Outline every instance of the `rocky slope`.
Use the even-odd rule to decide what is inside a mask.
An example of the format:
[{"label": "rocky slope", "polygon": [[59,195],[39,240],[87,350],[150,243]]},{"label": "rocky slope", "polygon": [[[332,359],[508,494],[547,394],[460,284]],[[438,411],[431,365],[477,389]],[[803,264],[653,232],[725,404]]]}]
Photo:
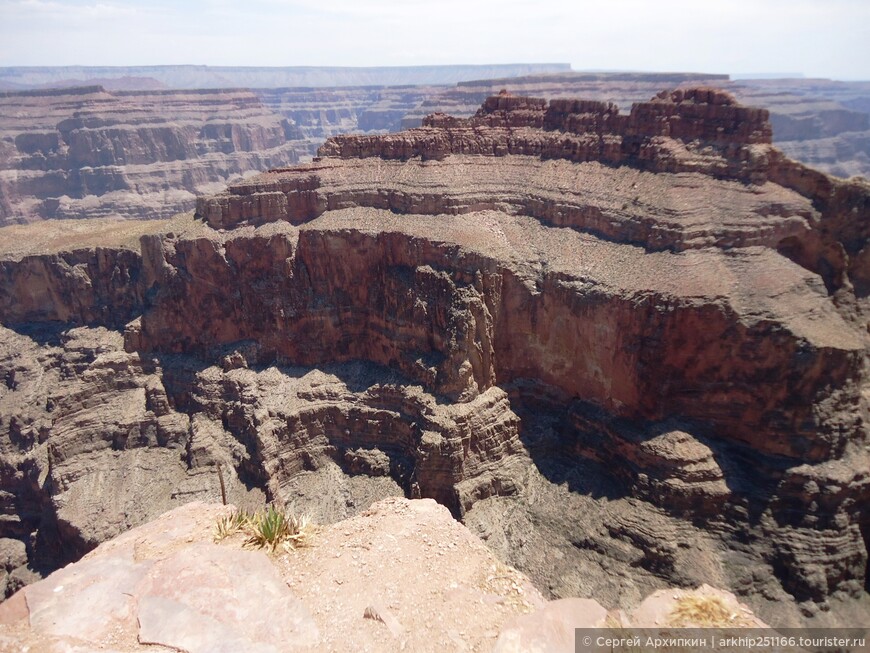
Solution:
[{"label": "rocky slope", "polygon": [[74,559],[98,543],[192,498],[217,497],[221,474],[235,503],[292,502],[328,521],[343,518],[388,495],[430,497],[446,506],[551,597],[596,596],[607,608],[632,606],[656,588],[710,584],[735,590],[771,625],[856,624],[867,607],[870,480],[867,375],[870,187],[860,181],[838,181],[787,159],[772,146],[767,111],[740,106],[728,93],[701,88],[661,93],[626,114],[603,102],[499,96],[488,99],[471,120],[434,114],[422,128],[392,135],[334,137],[313,163],[268,172],[197,203],[197,215],[151,225],[137,246],[108,222],[88,237],[48,237],[39,251],[7,245],[0,266],[2,479],[7,592],[27,580],[26,572]]},{"label": "rocky slope", "polygon": [[289,123],[270,111],[250,91],[138,91],[109,93],[100,87],[0,93],[0,225],[46,218],[75,218],[113,216],[145,218],[166,217],[193,207],[196,195],[219,189],[230,179],[255,170],[291,163],[308,154],[309,146],[303,137],[296,138]]},{"label": "rocky slope", "polygon": [[733,595],[706,587],[693,591],[672,590],[649,596],[630,616],[619,610],[609,612],[593,600],[577,598],[546,602],[527,577],[497,560],[481,541],[452,519],[448,511],[429,500],[388,499],[376,504],[362,514],[311,534],[304,547],[270,553],[244,548],[241,533],[214,543],[214,525],[232,509],[193,501],[102,545],[78,562],[21,591],[0,607],[0,650],[77,650],[94,647],[116,651],[169,650],[193,653],[238,650],[272,653],[287,651],[344,651],[349,640],[360,651],[489,651],[515,653],[543,650],[559,653],[574,652],[574,628],[601,628],[605,623],[650,628],[682,624],[680,606],[688,600],[707,601],[727,611],[720,625],[733,628],[764,627]]}]

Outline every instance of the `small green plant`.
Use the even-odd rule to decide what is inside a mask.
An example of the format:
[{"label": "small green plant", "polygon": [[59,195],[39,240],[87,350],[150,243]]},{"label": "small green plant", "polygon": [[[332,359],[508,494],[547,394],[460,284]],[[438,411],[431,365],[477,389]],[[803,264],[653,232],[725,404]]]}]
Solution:
[{"label": "small green plant", "polygon": [[303,546],[309,541],[315,530],[313,524],[307,515],[297,515],[290,511],[271,505],[252,514],[239,510],[219,518],[215,526],[215,541],[219,541],[240,532],[247,535],[243,545],[258,548],[268,548],[274,552],[279,545],[288,550]]}]

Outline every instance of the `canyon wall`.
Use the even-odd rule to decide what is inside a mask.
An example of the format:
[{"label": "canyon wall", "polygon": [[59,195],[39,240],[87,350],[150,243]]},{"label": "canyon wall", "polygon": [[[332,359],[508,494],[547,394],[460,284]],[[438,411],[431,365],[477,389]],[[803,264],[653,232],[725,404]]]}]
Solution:
[{"label": "canyon wall", "polygon": [[193,207],[196,195],[221,188],[228,180],[253,171],[295,162],[310,149],[302,137],[296,138],[289,123],[262,106],[256,95],[248,91],[199,91],[107,92],[98,86],[72,89],[0,94],[0,224],[55,218],[117,216],[143,218],[165,217]]},{"label": "canyon wall", "polygon": [[[441,92],[442,86],[403,86],[391,87],[379,86],[375,87],[347,87],[318,89],[296,88],[258,89],[254,91],[266,107],[289,121],[302,136],[309,139],[318,146],[327,138],[339,134],[359,132],[393,132],[400,131],[404,117],[430,95]],[[312,147],[311,154],[316,154],[316,147]]]},{"label": "canyon wall", "polygon": [[[197,202],[196,213],[156,224],[135,244],[101,243],[99,229],[86,242],[23,253],[6,245],[0,264],[3,512],[2,532],[9,590],[28,580],[27,573],[73,559],[107,538],[189,499],[216,497],[221,475],[235,503],[276,500],[309,509],[325,520],[341,519],[390,494],[436,498],[551,596],[596,596],[609,607],[634,605],[652,589],[708,583],[732,588],[773,626],[850,624],[867,610],[870,480],[868,460],[868,184],[837,180],[788,159],[772,146],[768,114],[709,87],[662,92],[624,114],[608,102],[501,96],[488,98],[471,119],[432,115],[422,127],[397,134],[331,137],[313,162],[264,173]],[[35,235],[49,223],[28,226]]]},{"label": "canyon wall", "polygon": [[[161,67],[145,69],[1,69],[0,77],[9,89],[53,85],[72,88],[34,88],[26,91],[0,93],[0,224],[55,218],[89,218],[105,216],[144,219],[164,217],[192,208],[195,196],[219,190],[229,180],[310,157],[327,137],[341,133],[396,131],[425,98],[441,93],[446,87],[436,85],[477,77],[553,72],[565,67],[544,65],[370,69],[216,69],[205,67]],[[160,89],[179,85],[188,89],[215,86],[213,90],[168,91]],[[252,93],[241,90],[220,90],[236,86],[260,87]]]},{"label": "canyon wall", "polygon": [[845,178],[858,175],[870,179],[870,82],[843,82],[820,79],[792,80],[747,80],[735,82],[733,90],[744,103],[770,107],[774,137],[778,147],[788,156],[830,174]]},{"label": "canyon wall", "polygon": [[[166,217],[193,207],[196,196],[219,191],[225,183],[262,170],[308,159],[328,137],[348,133],[384,133],[421,125],[425,116],[437,112],[469,118],[487,97],[503,90],[550,99],[582,97],[612,104],[624,115],[666,86],[714,85],[732,91],[741,102],[769,109],[774,142],[788,156],[840,177],[870,174],[868,129],[870,93],[865,83],[822,80],[729,80],[726,75],[683,74],[575,73],[546,68],[545,73],[444,85],[466,77],[414,76],[414,69],[402,72],[406,77],[384,74],[333,77],[327,88],[297,77],[281,77],[283,84],[307,84],[303,86],[269,86],[257,71],[217,78],[223,86],[241,85],[262,86],[250,92],[238,90],[160,91],[164,84],[130,69],[124,77],[81,78],[89,87],[0,94],[0,224],[55,218],[114,216],[143,219]],[[167,82],[198,85],[195,66],[188,76],[166,77]],[[468,68],[480,77],[497,70]],[[94,79],[105,82],[110,91],[92,85]],[[508,74],[535,72],[521,67]],[[398,85],[411,80],[417,85]]]}]

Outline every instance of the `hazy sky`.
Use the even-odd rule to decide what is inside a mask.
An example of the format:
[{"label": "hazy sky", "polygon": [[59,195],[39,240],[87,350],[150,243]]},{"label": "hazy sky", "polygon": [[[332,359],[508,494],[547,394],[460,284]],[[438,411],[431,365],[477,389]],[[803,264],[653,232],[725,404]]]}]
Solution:
[{"label": "hazy sky", "polygon": [[476,63],[567,62],[575,69],[690,71],[733,73],[790,72],[843,79],[870,79],[870,0],[576,0],[569,2],[510,0],[177,0],[124,1],[118,0],[0,0],[0,65],[132,65],[161,64],[355,66]]}]

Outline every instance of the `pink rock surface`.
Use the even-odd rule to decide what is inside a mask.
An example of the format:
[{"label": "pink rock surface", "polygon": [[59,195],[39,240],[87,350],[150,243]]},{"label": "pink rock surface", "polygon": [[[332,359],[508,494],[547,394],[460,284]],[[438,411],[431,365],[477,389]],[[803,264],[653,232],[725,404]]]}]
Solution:
[{"label": "pink rock surface", "polygon": [[[42,646],[96,647],[117,645],[125,650],[137,643],[158,645],[191,653],[208,653],[247,650],[265,653],[300,650],[318,643],[318,629],[307,609],[293,596],[273,563],[264,552],[221,547],[210,542],[211,529],[217,517],[227,509],[192,502],[97,549],[80,562],[70,565],[31,585],[10,600],[0,623]],[[18,618],[21,614],[21,598],[25,599],[29,627]]]},{"label": "pink rock surface", "polygon": [[575,628],[603,628],[609,612],[593,599],[567,598],[550,602],[533,613],[519,617],[501,631],[493,653],[575,653]]},{"label": "pink rock surface", "polygon": [[196,653],[238,650],[247,643],[251,650],[266,651],[291,650],[316,643],[319,633],[308,612],[288,589],[270,560],[264,553],[229,549],[210,544],[195,544],[184,548],[167,558],[156,562],[135,590],[139,600],[138,612],[139,638],[142,643],[155,643]]},{"label": "pink rock surface", "polygon": [[346,651],[350,641],[360,651],[398,651],[491,650],[502,626],[513,617],[544,605],[544,600],[525,576],[498,561],[485,545],[432,500],[387,499],[360,516],[317,531],[305,548],[275,555],[241,548],[243,535],[232,536],[216,544],[212,542],[214,521],[228,508],[191,502],[98,547],[87,557],[30,586],[3,605],[0,626],[0,651],[17,650],[16,644],[37,651],[114,651],[171,650],[189,653],[274,653]]},{"label": "pink rock surface", "polygon": [[28,586],[23,590],[28,605],[31,628],[37,633],[97,643],[107,638],[115,631],[134,628],[137,617],[136,586],[151,566],[151,561],[136,562],[130,553],[125,555],[113,555],[93,557],[76,565],[63,568],[47,579]]}]

